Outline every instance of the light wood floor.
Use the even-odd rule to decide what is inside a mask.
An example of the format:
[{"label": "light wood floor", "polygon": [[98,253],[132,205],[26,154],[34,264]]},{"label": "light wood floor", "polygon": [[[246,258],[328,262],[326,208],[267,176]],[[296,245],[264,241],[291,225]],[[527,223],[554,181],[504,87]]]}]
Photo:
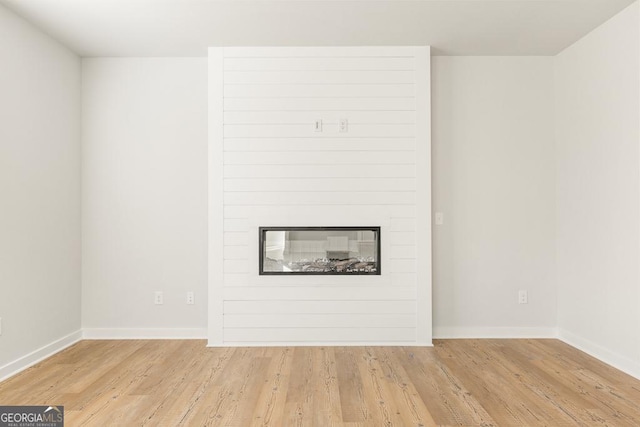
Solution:
[{"label": "light wood floor", "polygon": [[556,340],[444,340],[435,342],[435,348],[384,347],[206,348],[204,341],[83,341],[47,360],[0,384],[0,405],[65,405],[66,426],[351,426],[640,426],[640,382]]}]

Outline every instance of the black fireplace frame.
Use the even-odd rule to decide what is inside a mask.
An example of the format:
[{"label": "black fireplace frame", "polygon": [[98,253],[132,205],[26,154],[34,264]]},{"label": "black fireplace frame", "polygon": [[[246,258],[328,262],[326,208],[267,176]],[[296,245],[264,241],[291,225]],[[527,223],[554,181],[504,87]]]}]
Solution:
[{"label": "black fireplace frame", "polygon": [[[332,276],[336,275],[341,276],[377,276],[381,275],[381,226],[303,226],[299,227],[281,226],[261,226],[258,230],[259,238],[258,253],[259,264],[258,268],[259,275],[269,276],[273,275],[282,276],[297,276],[301,275]],[[283,271],[269,272],[264,271],[264,260],[266,240],[265,236],[267,231],[373,231],[376,235],[376,251],[377,255],[375,272],[351,272],[347,273],[341,272],[313,272],[295,271],[285,272]]]}]

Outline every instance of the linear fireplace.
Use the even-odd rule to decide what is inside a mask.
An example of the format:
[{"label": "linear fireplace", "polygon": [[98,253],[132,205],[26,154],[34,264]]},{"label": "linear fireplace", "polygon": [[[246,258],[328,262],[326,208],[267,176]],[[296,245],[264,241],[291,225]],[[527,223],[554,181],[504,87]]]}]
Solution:
[{"label": "linear fireplace", "polygon": [[380,275],[381,271],[380,260],[380,227],[259,227],[259,275]]}]

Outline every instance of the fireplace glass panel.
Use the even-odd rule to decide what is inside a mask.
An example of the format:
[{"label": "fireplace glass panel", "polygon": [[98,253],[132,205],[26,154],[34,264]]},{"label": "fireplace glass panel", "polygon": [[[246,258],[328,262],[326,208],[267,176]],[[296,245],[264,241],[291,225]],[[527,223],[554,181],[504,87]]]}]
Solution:
[{"label": "fireplace glass panel", "polygon": [[312,275],[380,275],[380,227],[259,227],[259,245],[260,249],[259,268],[259,274],[265,275],[307,274]]}]

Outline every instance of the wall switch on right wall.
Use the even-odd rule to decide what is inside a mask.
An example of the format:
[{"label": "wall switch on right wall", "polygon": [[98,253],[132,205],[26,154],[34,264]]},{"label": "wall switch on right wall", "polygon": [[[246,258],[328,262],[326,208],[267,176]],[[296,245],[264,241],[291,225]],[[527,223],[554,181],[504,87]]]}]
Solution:
[{"label": "wall switch on right wall", "polygon": [[528,302],[528,292],[525,290],[520,290],[518,294],[518,303],[521,304],[527,304]]}]

